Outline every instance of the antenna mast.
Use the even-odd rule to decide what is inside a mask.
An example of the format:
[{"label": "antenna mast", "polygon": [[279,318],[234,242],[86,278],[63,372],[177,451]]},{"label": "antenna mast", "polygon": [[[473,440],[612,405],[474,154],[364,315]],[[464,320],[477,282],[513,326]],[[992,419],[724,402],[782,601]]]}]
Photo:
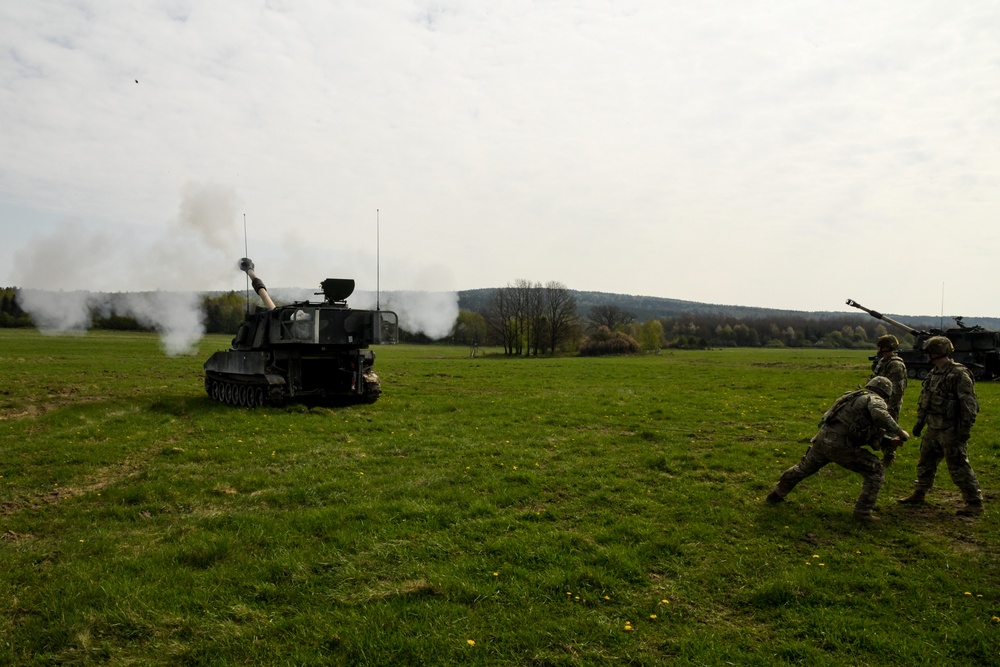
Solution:
[{"label": "antenna mast", "polygon": [[939,322],[939,326],[943,331],[944,326],[943,317],[945,297],[945,284],[946,283],[942,282],[941,295],[941,309]]},{"label": "antenna mast", "polygon": [[[250,310],[250,299],[249,295],[250,291],[250,282],[249,273],[246,276],[246,286],[245,290],[246,294],[246,313],[249,314]],[[246,217],[245,212],[243,215],[244,236],[245,244],[245,252],[244,257],[249,257],[248,248]]]},{"label": "antenna mast", "polygon": [[377,254],[376,252],[377,260],[377,273],[376,306],[376,311],[380,310],[380,230],[379,209],[376,210],[377,216]]}]

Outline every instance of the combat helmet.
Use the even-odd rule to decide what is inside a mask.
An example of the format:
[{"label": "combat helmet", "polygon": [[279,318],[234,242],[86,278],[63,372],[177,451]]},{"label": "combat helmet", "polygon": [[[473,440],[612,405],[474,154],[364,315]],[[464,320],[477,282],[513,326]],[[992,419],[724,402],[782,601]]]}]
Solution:
[{"label": "combat helmet", "polygon": [[866,389],[870,390],[880,395],[884,399],[889,399],[893,392],[892,382],[887,377],[878,376],[869,380],[866,385]]},{"label": "combat helmet", "polygon": [[893,350],[897,349],[899,345],[898,339],[892,334],[884,334],[877,339],[876,344],[878,348],[887,347]]},{"label": "combat helmet", "polygon": [[944,336],[932,336],[925,341],[922,348],[924,353],[929,354],[938,354],[943,356],[947,356],[954,352],[954,346],[950,339]]}]

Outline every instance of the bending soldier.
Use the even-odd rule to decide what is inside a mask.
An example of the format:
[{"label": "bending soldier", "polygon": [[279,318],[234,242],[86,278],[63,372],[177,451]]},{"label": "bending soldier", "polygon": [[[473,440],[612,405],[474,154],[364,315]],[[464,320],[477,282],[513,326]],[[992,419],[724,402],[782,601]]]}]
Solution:
[{"label": "bending soldier", "polygon": [[967,454],[967,443],[978,412],[978,404],[972,376],[968,369],[949,358],[954,349],[952,342],[945,336],[935,336],[926,340],[922,350],[934,366],[924,381],[918,403],[917,419],[913,435],[920,435],[926,426],[927,431],[921,442],[914,493],[898,502],[906,504],[921,504],[933,485],[937,469],[942,459],[946,461],[951,478],[963,495],[965,507],[956,511],[959,516],[975,516],[983,512],[983,495]]},{"label": "bending soldier", "polygon": [[[889,333],[877,338],[878,353],[873,364],[871,377],[886,377],[892,384],[892,395],[886,398],[887,409],[890,415],[898,424],[903,395],[907,385],[907,370],[905,364],[895,351],[899,345],[897,338]],[[882,444],[883,456],[882,461],[885,466],[891,465],[894,460],[897,447],[890,444],[886,439]]]},{"label": "bending soldier", "polygon": [[862,447],[879,441],[886,434],[891,434],[899,445],[909,438],[909,434],[903,430],[888,412],[885,399],[892,395],[892,382],[881,376],[867,381],[866,388],[846,393],[840,397],[823,416],[818,434],[811,439],[812,444],[798,464],[785,471],[766,499],[769,503],[780,503],[797,484],[832,462],[861,475],[865,481],[854,508],[854,517],[866,521],[875,521],[872,512],[885,477],[883,464],[876,456]]}]

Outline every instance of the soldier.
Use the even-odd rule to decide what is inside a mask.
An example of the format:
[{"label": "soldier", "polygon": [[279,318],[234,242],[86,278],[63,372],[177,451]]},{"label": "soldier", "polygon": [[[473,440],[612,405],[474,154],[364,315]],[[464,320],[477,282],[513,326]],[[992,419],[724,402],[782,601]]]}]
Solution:
[{"label": "soldier", "polygon": [[[894,420],[899,421],[902,400],[907,384],[907,370],[905,364],[895,351],[899,345],[897,338],[889,333],[879,337],[876,341],[878,352],[872,367],[872,377],[885,377],[891,381],[893,390],[891,396],[886,399],[888,411]],[[887,467],[893,463],[896,453],[896,447],[891,445],[886,441],[882,442],[883,457],[883,464]]]},{"label": "soldier", "polygon": [[910,437],[889,414],[885,400],[892,395],[892,383],[884,377],[877,377],[868,381],[864,389],[848,392],[839,398],[823,416],[818,434],[811,439],[812,444],[798,464],[785,471],[766,499],[768,503],[781,503],[790,491],[802,480],[814,474],[831,462],[862,475],[864,480],[862,490],[854,509],[854,517],[868,522],[877,520],[872,514],[885,476],[883,464],[875,455],[861,447],[881,440],[884,434],[891,434],[897,446]]},{"label": "soldier", "polygon": [[898,502],[906,504],[921,504],[933,485],[937,468],[943,458],[946,462],[951,478],[963,495],[965,507],[957,511],[958,516],[975,516],[983,513],[983,497],[978,481],[967,456],[967,443],[978,412],[978,404],[972,375],[966,367],[952,360],[949,355],[955,350],[952,342],[945,336],[933,336],[924,342],[923,351],[934,367],[924,381],[918,402],[917,421],[914,427],[914,435],[920,435],[926,425],[927,431],[921,442],[914,493]]}]

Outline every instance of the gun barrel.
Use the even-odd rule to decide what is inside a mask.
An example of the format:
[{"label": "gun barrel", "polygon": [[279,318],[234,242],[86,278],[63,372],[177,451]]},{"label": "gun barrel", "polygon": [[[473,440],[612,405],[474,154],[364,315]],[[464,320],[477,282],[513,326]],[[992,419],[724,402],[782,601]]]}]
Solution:
[{"label": "gun barrel", "polygon": [[276,306],[270,297],[262,280],[255,275],[254,270],[254,265],[252,260],[248,258],[242,258],[238,265],[239,269],[245,272],[251,280],[251,284],[254,290],[260,297],[268,310],[274,310]]},{"label": "gun barrel", "polygon": [[858,303],[850,299],[846,300],[847,305],[857,308],[866,312],[873,317],[886,322],[908,333],[915,335],[919,335],[924,333],[886,316],[879,312],[865,307]]}]

